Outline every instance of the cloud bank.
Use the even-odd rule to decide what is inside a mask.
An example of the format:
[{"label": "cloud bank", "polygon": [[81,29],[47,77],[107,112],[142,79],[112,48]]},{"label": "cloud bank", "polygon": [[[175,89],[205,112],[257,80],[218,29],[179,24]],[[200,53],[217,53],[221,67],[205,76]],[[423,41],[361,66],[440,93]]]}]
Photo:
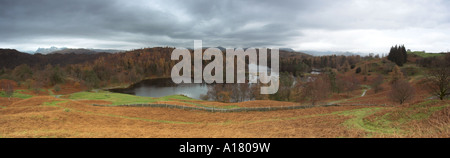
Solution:
[{"label": "cloud bank", "polygon": [[441,52],[449,50],[450,36],[450,2],[443,0],[322,0],[309,1],[289,0],[275,1],[249,0],[223,0],[219,1],[203,0],[96,0],[79,0],[75,1],[59,0],[1,0],[0,5],[0,48],[12,48],[20,50],[34,50],[40,47],[56,46],[61,47],[115,49],[129,49],[159,46],[193,47],[193,40],[203,40],[203,46],[244,47],[288,47],[297,50],[375,52],[388,52],[391,45],[404,44],[408,48],[414,50],[425,50],[429,52]]}]

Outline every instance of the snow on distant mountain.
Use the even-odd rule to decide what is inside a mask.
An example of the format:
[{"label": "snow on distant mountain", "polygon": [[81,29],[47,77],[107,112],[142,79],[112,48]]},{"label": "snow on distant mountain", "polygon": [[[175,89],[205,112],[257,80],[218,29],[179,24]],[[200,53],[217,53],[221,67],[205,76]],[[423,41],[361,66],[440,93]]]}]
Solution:
[{"label": "snow on distant mountain", "polygon": [[47,48],[39,48],[33,53],[48,54],[54,53],[65,54],[69,53],[82,54],[93,54],[102,52],[111,53],[123,52],[124,50],[106,49],[94,49],[76,48],[72,48],[62,47],[60,48],[52,46],[53,47]]},{"label": "snow on distant mountain", "polygon": [[363,56],[368,54],[363,53],[353,52],[345,52],[329,51],[301,51],[301,52],[311,55],[315,56],[319,56],[336,55],[342,55],[347,56],[358,55]]},{"label": "snow on distant mountain", "polygon": [[60,48],[52,46],[53,47],[47,48],[38,48],[35,52],[35,53],[46,54],[53,53],[51,52],[62,50],[67,49],[66,47],[62,47]]},{"label": "snow on distant mountain", "polygon": [[92,50],[86,49],[64,49],[62,50],[54,51],[48,54],[68,54],[72,53],[77,54],[94,54],[99,52],[97,52]]},{"label": "snow on distant mountain", "polygon": [[279,48],[279,50],[291,52],[295,52],[296,51],[291,48]]},{"label": "snow on distant mountain", "polygon": [[100,52],[113,53],[123,52],[127,50],[123,50],[109,49],[88,49],[96,52]]},{"label": "snow on distant mountain", "polygon": [[[220,46],[216,46],[218,47],[202,47],[202,49],[213,48],[217,48],[221,50],[222,51],[226,51],[227,48]],[[279,50],[289,52],[294,52],[296,51],[291,48],[279,48]],[[192,50],[194,49],[192,48],[186,48]],[[245,50],[249,48],[243,48]]]}]

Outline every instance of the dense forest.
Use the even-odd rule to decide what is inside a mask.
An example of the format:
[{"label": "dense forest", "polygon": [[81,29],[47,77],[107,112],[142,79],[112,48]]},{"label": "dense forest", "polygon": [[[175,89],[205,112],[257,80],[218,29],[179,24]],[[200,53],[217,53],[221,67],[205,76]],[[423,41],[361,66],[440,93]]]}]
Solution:
[{"label": "dense forest", "polygon": [[[312,56],[298,52],[280,51],[280,86],[277,93],[270,95],[260,95],[259,91],[261,84],[250,84],[246,83],[235,86],[228,84],[214,84],[202,98],[206,100],[213,100],[225,102],[237,102],[244,101],[244,98],[259,99],[268,99],[284,101],[308,101],[313,104],[328,97],[332,94],[348,93],[360,88],[361,82],[371,82],[370,86],[377,92],[381,89],[380,85],[385,82],[389,82],[395,87],[411,87],[405,79],[418,73],[418,69],[411,67],[401,67],[406,63],[414,64],[432,70],[439,68],[445,68],[441,71],[448,72],[450,57],[448,53],[442,56],[425,58],[406,54],[405,46],[393,46],[387,58],[372,54],[362,57],[357,55],[351,56],[336,55],[324,56]],[[50,54],[46,55],[21,53],[15,50],[5,49],[0,50],[0,78],[14,81],[21,85],[38,92],[41,87],[60,87],[57,85],[68,83],[87,90],[95,88],[102,88],[120,85],[130,85],[146,78],[159,77],[170,77],[171,69],[178,61],[170,60],[171,52],[176,48],[168,47],[154,47],[134,50],[118,53],[77,54],[73,53],[61,54]],[[203,60],[203,67],[211,61]],[[319,74],[311,74],[313,70],[319,71]],[[449,92],[445,91],[441,94],[445,96]],[[399,102],[404,102],[407,98]]]}]

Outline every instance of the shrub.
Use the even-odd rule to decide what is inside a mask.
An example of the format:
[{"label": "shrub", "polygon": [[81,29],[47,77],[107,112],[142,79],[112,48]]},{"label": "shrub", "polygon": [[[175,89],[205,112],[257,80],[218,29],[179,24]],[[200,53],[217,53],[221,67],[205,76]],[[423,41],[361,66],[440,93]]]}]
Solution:
[{"label": "shrub", "polygon": [[55,85],[54,88],[55,92],[59,92],[61,89],[59,85]]},{"label": "shrub", "polygon": [[412,99],[414,97],[415,91],[414,87],[409,84],[410,83],[405,80],[401,80],[394,82],[391,86],[391,92],[388,94],[390,98],[394,101],[398,102],[401,104],[402,104],[407,101]]},{"label": "shrub", "polygon": [[359,66],[356,70],[356,73],[360,73],[361,72],[361,68]]}]

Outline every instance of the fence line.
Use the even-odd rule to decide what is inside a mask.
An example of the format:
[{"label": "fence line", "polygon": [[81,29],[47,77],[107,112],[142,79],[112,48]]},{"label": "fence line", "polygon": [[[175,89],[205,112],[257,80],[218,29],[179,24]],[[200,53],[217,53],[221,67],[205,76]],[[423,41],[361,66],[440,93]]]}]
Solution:
[{"label": "fence line", "polygon": [[[124,107],[156,107],[169,108],[173,108],[187,110],[197,110],[211,112],[239,112],[260,111],[269,111],[282,110],[303,109],[315,107],[321,107],[338,106],[342,106],[344,105],[335,104],[315,105],[317,106],[311,105],[302,105],[284,106],[262,107],[249,107],[237,108],[229,109],[210,107],[195,107],[179,105],[165,104],[126,104],[122,105],[117,105],[115,106]],[[348,106],[382,106],[384,105],[370,104],[353,104],[349,105],[345,105]],[[92,104],[95,106],[111,107],[114,105],[106,105]]]}]

